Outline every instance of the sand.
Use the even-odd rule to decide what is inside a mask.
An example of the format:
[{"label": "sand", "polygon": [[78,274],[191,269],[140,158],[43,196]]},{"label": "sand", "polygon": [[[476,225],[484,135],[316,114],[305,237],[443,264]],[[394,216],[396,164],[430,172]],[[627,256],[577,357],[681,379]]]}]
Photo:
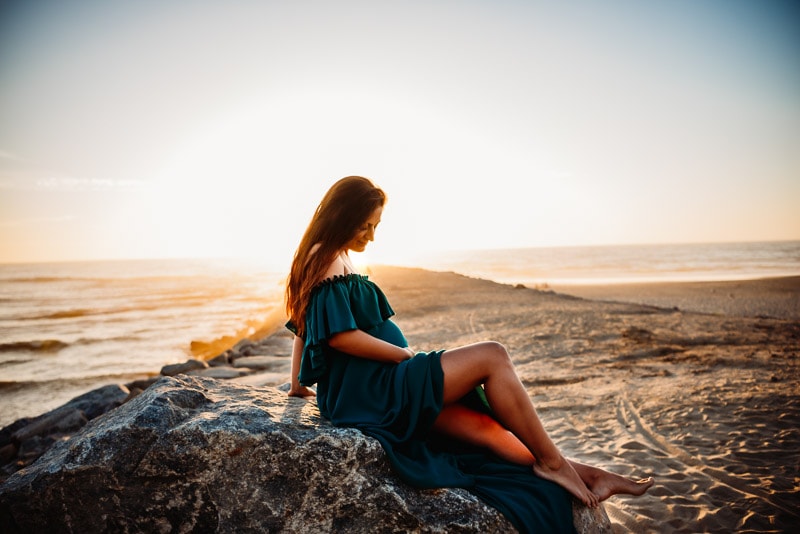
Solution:
[{"label": "sand", "polygon": [[[617,532],[793,532],[800,522],[800,277],[749,281],[561,287],[543,291],[445,273],[405,268],[373,267],[368,275],[383,288],[397,314],[395,318],[415,350],[428,351],[492,339],[508,347],[520,376],[553,439],[567,456],[631,477],[655,476],[656,485],[643,497],[613,496],[604,504]],[[289,380],[290,335],[282,328],[261,343],[276,341],[287,361],[281,369],[237,379],[254,385],[277,385]]]},{"label": "sand", "polygon": [[[395,319],[415,349],[428,351],[489,339],[500,341],[510,350],[520,376],[555,442],[570,457],[633,477],[655,476],[657,484],[642,498],[614,496],[604,503],[617,532],[709,532],[726,531],[787,532],[800,525],[800,322],[797,315],[800,278],[747,282],[653,285],[622,288],[593,288],[592,300],[442,273],[403,268],[375,267],[369,273],[387,295],[397,314]],[[611,299],[646,302],[642,304],[615,302]]]},{"label": "sand", "polygon": [[554,291],[596,300],[639,303],[662,307],[677,307],[681,310],[721,314],[744,317],[767,317],[800,320],[800,277],[789,277],[754,280],[711,282],[683,282],[556,286],[549,288]]}]

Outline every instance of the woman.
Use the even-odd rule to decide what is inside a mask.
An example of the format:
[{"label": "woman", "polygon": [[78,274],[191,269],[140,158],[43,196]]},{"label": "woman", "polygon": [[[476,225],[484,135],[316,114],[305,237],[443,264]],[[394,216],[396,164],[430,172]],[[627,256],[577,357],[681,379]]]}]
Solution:
[{"label": "woman", "polygon": [[347,252],[361,252],[373,238],[387,197],[366,178],[353,176],[338,180],[323,197],[295,253],[286,290],[289,327],[294,333],[291,396],[315,395],[307,386],[317,384],[316,396],[321,413],[336,425],[355,427],[379,440],[398,474],[411,484],[423,487],[465,487],[504,513],[520,529],[573,530],[569,494],[591,508],[615,493],[642,495],[653,483],[652,479],[635,481],[564,458],[547,433],[515,371],[506,349],[496,342],[483,342],[448,350],[419,353],[412,351],[398,327],[389,318],[394,314],[382,291],[365,276],[357,274]]}]

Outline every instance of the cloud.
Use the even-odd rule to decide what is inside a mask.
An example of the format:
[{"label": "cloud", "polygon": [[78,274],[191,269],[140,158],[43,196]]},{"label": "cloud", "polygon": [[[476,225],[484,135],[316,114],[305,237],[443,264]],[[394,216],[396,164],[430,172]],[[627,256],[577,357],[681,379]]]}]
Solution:
[{"label": "cloud", "polygon": [[152,184],[146,180],[130,179],[87,177],[76,177],[56,169],[49,169],[35,162],[24,159],[11,152],[0,147],[0,190],[11,191],[40,192],[107,191],[139,191],[149,188]]}]

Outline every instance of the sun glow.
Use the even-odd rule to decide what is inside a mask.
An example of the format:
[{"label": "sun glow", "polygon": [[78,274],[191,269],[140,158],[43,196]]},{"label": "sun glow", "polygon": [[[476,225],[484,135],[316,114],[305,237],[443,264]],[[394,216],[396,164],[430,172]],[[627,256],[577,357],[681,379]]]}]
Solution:
[{"label": "sun glow", "polygon": [[0,261],[253,255],[276,262],[290,255],[321,195],[336,179],[353,173],[370,177],[390,196],[383,223],[370,253],[379,264],[432,250],[643,243],[796,239],[800,236],[798,162],[798,82],[795,9],[787,4],[749,5],[733,11],[725,1],[690,5],[585,6],[593,16],[578,17],[575,5],[505,2],[402,5],[321,3],[311,11],[299,3],[99,3],[80,1],[68,3],[19,2],[0,19],[0,63],[4,70],[0,118]]},{"label": "sun glow", "polygon": [[[436,119],[436,115],[411,102],[379,97],[352,89],[288,95],[258,100],[220,114],[175,150],[154,181],[152,221],[163,247],[178,256],[209,255],[240,255],[257,247],[268,247],[260,252],[286,258],[290,254],[322,194],[333,181],[350,173],[373,177],[378,185],[386,189],[392,204],[405,219],[403,231],[400,224],[386,224],[393,246],[410,247],[423,233],[430,220],[419,223],[413,212],[421,206],[431,210],[430,219],[439,219],[430,200],[454,196],[452,182],[440,178],[451,174],[465,147],[476,146],[467,133]],[[465,167],[456,183],[469,182]]]}]

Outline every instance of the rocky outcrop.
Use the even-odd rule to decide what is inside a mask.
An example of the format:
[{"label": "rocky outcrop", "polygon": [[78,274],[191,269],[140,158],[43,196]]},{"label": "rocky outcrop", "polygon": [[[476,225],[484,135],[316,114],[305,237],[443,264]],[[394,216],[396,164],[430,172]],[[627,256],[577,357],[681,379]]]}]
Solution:
[{"label": "rocky outcrop", "polygon": [[[76,432],[89,421],[135,397],[155,382],[159,376],[137,380],[126,384],[115,384],[102,387],[75,398],[63,406],[36,417],[20,419],[0,430],[0,484],[13,473],[32,463],[56,442],[65,439]],[[242,338],[234,346],[208,361],[192,359],[183,362],[166,365],[160,371],[161,376],[189,375],[220,379],[236,379],[252,385],[265,386],[274,386],[287,381],[290,370],[290,358],[293,335],[286,330],[255,340]]]},{"label": "rocky outcrop", "polygon": [[131,396],[128,387],[118,384],[101,387],[86,393],[51,411],[36,417],[19,419],[12,424],[0,430],[0,483],[11,474],[35,461],[54,444],[67,438],[75,433],[89,421],[123,404]]},{"label": "rocky outcrop", "polygon": [[[75,435],[57,442],[36,462],[12,475],[0,487],[0,532],[130,532],[134,531],[155,532],[375,532],[506,532],[514,530],[503,516],[463,489],[420,490],[410,487],[394,476],[378,442],[355,430],[335,428],[321,418],[314,402],[289,397],[277,388],[259,388],[201,377],[163,377],[127,403],[89,422]],[[605,512],[575,506],[578,532],[612,532]]]},{"label": "rocky outcrop", "polygon": [[278,332],[259,340],[243,339],[238,342],[231,348],[206,361],[198,359],[190,359],[185,362],[167,365],[161,368],[160,374],[164,376],[175,376],[181,374],[226,379],[270,372],[283,378],[289,377],[293,335],[286,330]]}]

